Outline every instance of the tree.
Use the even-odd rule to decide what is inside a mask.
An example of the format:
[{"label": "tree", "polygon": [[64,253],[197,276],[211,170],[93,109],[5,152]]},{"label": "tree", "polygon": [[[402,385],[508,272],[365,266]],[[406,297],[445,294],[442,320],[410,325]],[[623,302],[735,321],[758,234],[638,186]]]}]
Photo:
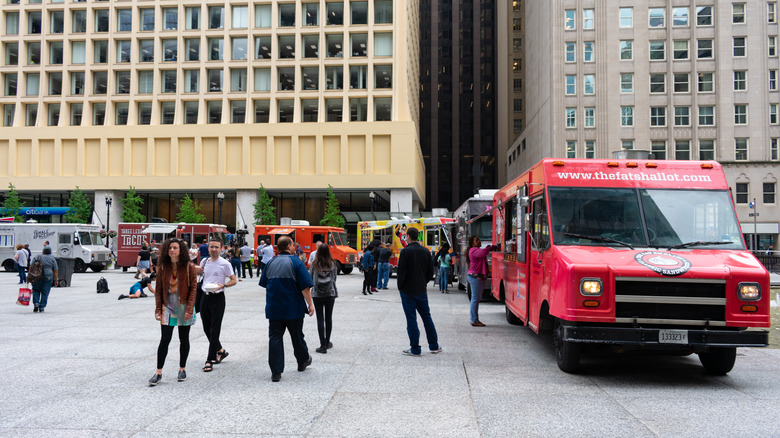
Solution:
[{"label": "tree", "polygon": [[272,204],[273,201],[267,193],[262,183],[258,190],[259,192],[258,200],[254,205],[254,216],[255,224],[270,225],[276,225],[276,221],[275,208]]},{"label": "tree", "polygon": [[327,198],[325,202],[325,213],[319,225],[338,227],[343,228],[345,224],[345,220],[341,214],[339,204],[332,190],[332,187],[329,183]]},{"label": "tree", "polygon": [[24,217],[20,215],[21,209],[24,208],[24,204],[21,200],[19,194],[15,189],[15,186],[11,183],[9,183],[9,192],[0,211],[0,216],[5,217],[14,216],[14,222],[24,222]]},{"label": "tree", "polygon": [[87,224],[91,222],[93,211],[93,206],[86,195],[82,192],[78,186],[76,186],[76,190],[71,192],[68,204],[69,209],[64,218],[67,223],[78,223]]},{"label": "tree", "polygon": [[132,185],[126,194],[125,198],[119,200],[124,210],[121,212],[121,218],[123,222],[136,223],[145,221],[145,216],[140,213],[141,207],[143,204],[143,198],[136,194],[134,187]]},{"label": "tree", "polygon": [[202,204],[192,200],[188,195],[186,195],[182,200],[181,208],[179,212],[175,217],[175,222],[194,223],[205,223],[206,220],[205,215],[201,214]]}]

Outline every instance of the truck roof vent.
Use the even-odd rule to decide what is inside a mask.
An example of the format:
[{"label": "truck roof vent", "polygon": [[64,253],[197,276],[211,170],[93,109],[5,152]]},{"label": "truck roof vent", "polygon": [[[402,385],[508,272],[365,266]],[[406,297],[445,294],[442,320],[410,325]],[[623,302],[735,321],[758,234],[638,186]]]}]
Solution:
[{"label": "truck roof vent", "polygon": [[621,149],[623,150],[613,151],[613,159],[653,159],[652,154],[647,150],[633,150]]}]

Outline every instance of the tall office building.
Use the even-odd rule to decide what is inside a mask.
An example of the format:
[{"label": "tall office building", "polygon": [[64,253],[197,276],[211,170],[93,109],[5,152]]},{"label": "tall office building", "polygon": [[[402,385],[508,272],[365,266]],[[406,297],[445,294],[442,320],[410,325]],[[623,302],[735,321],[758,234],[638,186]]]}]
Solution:
[{"label": "tall office building", "polygon": [[625,1],[566,0],[560,1],[524,1],[523,16],[524,129],[506,153],[508,177],[513,178],[544,157],[605,158],[622,149],[650,150],[657,159],[696,160],[717,160],[722,164],[731,187],[746,240],[758,239],[758,248],[777,247],[778,227],[777,179],[780,174],[780,109],[778,41],[778,9],[776,1]]},{"label": "tall office building", "polygon": [[[121,1],[5,0],[1,6],[2,26],[0,30],[3,125],[0,129],[0,156],[8,158],[0,167],[0,186],[12,183],[26,196],[52,195],[45,199],[54,200],[77,186],[93,194],[99,216],[105,216],[102,206],[104,197],[120,198],[130,185],[145,197],[148,215],[173,219],[177,199],[190,192],[212,212],[217,192],[225,192],[227,224],[252,222],[252,205],[261,184],[275,197],[278,215],[318,221],[326,188],[332,184],[345,210],[368,210],[370,204],[392,211],[410,211],[425,203],[425,168],[419,144],[419,5],[416,0],[320,1],[316,0],[207,2],[200,0]],[[111,218],[119,218],[120,203],[114,201]],[[369,201],[370,190],[378,197]]]},{"label": "tall office building", "polygon": [[479,188],[497,188],[499,166],[496,160],[498,150],[497,59],[498,42],[496,22],[497,2],[493,0],[481,1],[459,1],[421,0],[420,69],[420,140],[426,167],[426,207],[447,208],[452,211]]}]

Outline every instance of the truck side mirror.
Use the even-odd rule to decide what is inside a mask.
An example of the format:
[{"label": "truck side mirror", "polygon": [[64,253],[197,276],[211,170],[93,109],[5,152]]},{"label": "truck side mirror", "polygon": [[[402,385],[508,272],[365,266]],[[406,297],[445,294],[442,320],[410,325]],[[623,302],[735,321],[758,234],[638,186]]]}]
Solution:
[{"label": "truck side mirror", "polygon": [[530,203],[530,200],[528,196],[519,196],[518,199],[518,205],[523,208],[528,207]]},{"label": "truck side mirror", "polygon": [[525,213],[524,216],[523,226],[523,230],[521,230],[525,233],[530,232],[531,217],[531,213]]}]

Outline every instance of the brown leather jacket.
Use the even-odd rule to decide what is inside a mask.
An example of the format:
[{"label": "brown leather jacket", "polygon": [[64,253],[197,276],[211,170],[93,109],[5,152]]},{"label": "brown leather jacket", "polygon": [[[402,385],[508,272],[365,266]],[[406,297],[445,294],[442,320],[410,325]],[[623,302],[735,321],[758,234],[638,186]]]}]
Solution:
[{"label": "brown leather jacket", "polygon": [[[194,305],[196,300],[197,276],[194,264],[190,262],[188,268],[180,269],[176,276],[181,279],[178,283],[178,287],[179,299],[181,304],[186,304],[186,313],[194,314]],[[155,314],[162,314],[162,309],[167,303],[168,292],[170,285],[170,273],[165,268],[159,265],[158,269],[155,290]]]}]

